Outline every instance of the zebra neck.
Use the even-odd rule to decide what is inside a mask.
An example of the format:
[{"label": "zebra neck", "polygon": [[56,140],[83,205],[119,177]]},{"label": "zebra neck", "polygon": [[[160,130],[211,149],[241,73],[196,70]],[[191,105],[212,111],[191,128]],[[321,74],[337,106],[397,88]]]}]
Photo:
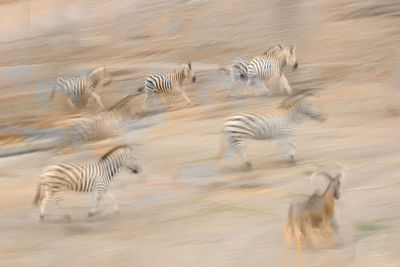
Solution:
[{"label": "zebra neck", "polygon": [[122,166],[123,165],[121,161],[122,160],[110,159],[104,159],[106,160],[102,161],[103,165],[103,167],[105,171],[106,172],[108,177],[114,177],[118,172]]},{"label": "zebra neck", "polygon": [[89,82],[90,80],[90,85],[93,89],[96,88],[96,87],[98,84],[100,80],[100,77],[96,76],[98,75],[93,74],[89,76],[88,77]]},{"label": "zebra neck", "polygon": [[181,84],[185,78],[186,77],[184,73],[184,69],[180,70],[177,74],[177,78],[179,79],[177,79],[179,82]]}]

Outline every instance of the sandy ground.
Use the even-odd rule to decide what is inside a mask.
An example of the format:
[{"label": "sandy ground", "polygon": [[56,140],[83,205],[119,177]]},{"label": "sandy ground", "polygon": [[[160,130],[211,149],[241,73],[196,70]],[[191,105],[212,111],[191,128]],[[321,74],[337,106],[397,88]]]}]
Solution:
[{"label": "sandy ground", "polygon": [[[191,60],[198,76],[198,83],[184,85],[195,105],[189,107],[177,97],[171,100],[173,107],[168,111],[132,120],[131,124],[143,125],[118,138],[89,145],[71,154],[56,154],[50,151],[0,158],[0,266],[312,266],[400,266],[400,238],[399,129],[399,44],[400,7],[396,1],[297,1],[295,5],[290,1],[183,1],[169,2],[152,0],[145,3],[126,1],[95,3],[91,1],[31,1],[27,5],[19,1],[8,1],[0,5],[2,38],[0,43],[1,67],[0,73],[2,149],[30,144],[23,135],[10,137],[10,127],[34,130],[72,112],[61,96],[50,104],[47,98],[57,76],[64,74],[83,73],[90,67],[103,63],[112,70],[129,69],[129,74],[115,79],[112,84],[98,92],[107,106],[136,89],[142,82],[146,74],[172,63]],[[231,113],[245,111],[267,112],[277,107],[284,97],[277,89],[272,97],[248,95],[239,99],[228,97],[229,79],[216,71],[238,55],[257,54],[276,42],[297,44],[300,66],[297,72],[287,71],[293,90],[319,87],[316,102],[329,119],[321,125],[307,120],[299,130],[296,139],[299,152],[298,165],[278,164],[277,144],[265,142],[252,142],[247,152],[254,169],[249,172],[241,171],[239,159],[233,158],[230,169],[215,158],[220,146],[219,130],[224,119]],[[100,215],[87,219],[92,196],[67,194],[65,198],[66,209],[73,219],[69,224],[55,205],[50,205],[45,222],[39,222],[38,209],[31,205],[41,170],[51,163],[62,161],[94,161],[112,146],[121,142],[130,143],[136,150],[144,173],[134,176],[124,171],[118,176],[112,190],[120,205],[120,214],[113,214],[110,204],[106,202]],[[284,247],[282,233],[289,203],[301,199],[327,184],[322,180],[309,182],[309,174],[316,165],[338,160],[349,167],[337,208],[342,244],[332,248],[306,249],[302,254]],[[139,106],[143,98],[139,97],[133,101]]]}]

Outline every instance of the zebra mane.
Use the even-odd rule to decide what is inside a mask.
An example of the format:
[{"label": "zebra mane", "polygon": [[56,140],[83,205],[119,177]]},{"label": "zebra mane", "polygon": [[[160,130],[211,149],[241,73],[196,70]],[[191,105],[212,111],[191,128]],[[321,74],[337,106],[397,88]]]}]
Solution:
[{"label": "zebra mane", "polygon": [[270,47],[265,51],[264,51],[262,55],[267,56],[277,56],[278,54],[286,49],[289,51],[295,47],[291,45],[286,45],[276,44]]},{"label": "zebra mane", "polygon": [[303,89],[305,90],[297,91],[294,93],[285,98],[281,103],[280,107],[283,108],[290,108],[296,105],[302,101],[306,98],[306,97],[314,95],[311,89]]},{"label": "zebra mane", "polygon": [[179,65],[174,69],[177,71],[181,72],[185,70],[187,68],[189,68],[190,71],[191,67],[191,64],[187,63],[183,63]]},{"label": "zebra mane", "polygon": [[129,148],[130,150],[130,146],[125,144],[124,145],[120,145],[113,148],[104,154],[100,159],[100,161],[104,161],[105,160],[111,155],[118,150],[119,150],[123,148]]},{"label": "zebra mane", "polygon": [[105,68],[104,66],[99,66],[95,68],[94,68],[90,70],[89,70],[87,75],[90,77],[95,76],[98,72],[102,72],[106,69]]},{"label": "zebra mane", "polygon": [[108,111],[119,111],[124,107],[125,107],[130,100],[137,95],[137,93],[133,93],[126,96],[117,102],[108,109]]},{"label": "zebra mane", "polygon": [[276,44],[270,47],[265,51],[264,50],[263,55],[269,56],[276,55],[280,52],[282,51],[285,46],[278,44]]}]

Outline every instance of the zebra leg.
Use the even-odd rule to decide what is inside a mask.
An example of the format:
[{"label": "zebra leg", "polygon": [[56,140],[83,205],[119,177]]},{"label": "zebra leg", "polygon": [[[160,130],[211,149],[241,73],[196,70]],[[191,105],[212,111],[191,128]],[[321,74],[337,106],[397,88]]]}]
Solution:
[{"label": "zebra leg", "polygon": [[[270,87],[275,89],[275,88],[279,87],[278,81],[279,83],[279,77],[277,75],[273,75],[268,81],[268,84]],[[282,93],[283,93],[282,89],[280,89]]]},{"label": "zebra leg", "polygon": [[293,141],[289,140],[283,140],[279,142],[280,150],[280,152],[279,161],[283,161],[287,159],[286,157],[288,153],[289,154],[291,163],[295,163],[296,162],[296,158],[295,157],[297,150],[297,148]]},{"label": "zebra leg", "polygon": [[[271,94],[270,90],[268,89],[261,78],[254,78],[254,82],[253,80],[254,87],[261,95],[266,93],[266,94],[270,96]],[[259,90],[261,87],[262,91]]]},{"label": "zebra leg", "polygon": [[247,157],[246,157],[244,152],[247,147],[248,143],[248,141],[244,140],[236,140],[235,144],[234,142],[236,153],[239,154],[239,158],[240,157],[243,164],[244,169],[247,170],[251,170],[252,166],[250,161],[247,160]]},{"label": "zebra leg", "polygon": [[271,92],[265,84],[263,80],[260,80],[259,83],[261,86],[264,92],[265,93],[269,96],[273,95],[272,94]]},{"label": "zebra leg", "polygon": [[76,109],[77,109],[77,107],[69,97],[68,100],[67,99],[69,105],[70,105],[71,108]]},{"label": "zebra leg", "polygon": [[245,170],[251,170],[252,168],[251,162],[247,160],[247,157],[245,155],[243,150],[241,150],[243,149],[239,150],[239,152],[238,152],[241,159],[243,163],[243,166]]},{"label": "zebra leg", "polygon": [[56,204],[64,213],[64,217],[65,217],[67,221],[71,221],[71,216],[69,214],[65,213],[65,211],[64,207],[62,203],[63,198],[62,197],[60,194],[61,193],[55,193],[54,196],[55,196],[55,200]]},{"label": "zebra leg", "polygon": [[98,107],[99,105],[101,109],[104,109],[104,106],[101,100],[100,96],[99,96],[94,92],[93,91],[90,97],[92,99],[98,104]]},{"label": "zebra leg", "polygon": [[249,87],[253,88],[255,83],[255,78],[253,77],[248,77],[247,83],[246,86]]},{"label": "zebra leg", "polygon": [[41,201],[40,206],[40,219],[43,220],[44,218],[45,208],[47,204],[49,196],[49,194],[47,190],[47,188],[44,192],[44,196]]},{"label": "zebra leg", "polygon": [[284,89],[285,89],[287,93],[287,94],[291,94],[292,92],[292,90],[285,76],[282,74],[278,81],[279,82],[279,86],[282,92],[283,90]]},{"label": "zebra leg", "polygon": [[116,200],[111,193],[108,192],[106,195],[107,198],[110,199],[113,204],[114,209],[115,213],[119,213],[119,210],[118,205]]},{"label": "zebra leg", "polygon": [[290,149],[289,156],[290,154],[290,159],[294,164],[296,161],[296,157],[295,157],[297,152],[297,148],[294,142],[292,141],[288,141],[289,147],[290,145]]},{"label": "zebra leg", "polygon": [[237,93],[238,87],[238,83],[240,82],[242,86],[242,81],[241,79],[234,76],[232,76],[231,79],[231,81],[229,89],[229,93],[231,97],[237,97],[241,95]]},{"label": "zebra leg", "polygon": [[288,146],[289,142],[287,140],[283,140],[279,142],[279,162],[284,161],[284,160],[286,156],[286,154],[288,150]]},{"label": "zebra leg", "polygon": [[185,92],[182,87],[179,87],[174,90],[176,90],[182,94],[182,95],[189,104],[193,104],[192,103],[188,97],[187,96]]},{"label": "zebra leg", "polygon": [[89,211],[88,217],[90,217],[94,216],[102,199],[103,195],[101,193],[97,193],[95,198],[95,202],[90,212]]},{"label": "zebra leg", "polygon": [[228,145],[229,147],[226,153],[225,160],[225,166],[228,167],[229,165],[230,159],[234,150],[234,147],[232,143],[230,142],[228,142]]},{"label": "zebra leg", "polygon": [[153,94],[151,95],[145,94],[145,99],[143,105],[141,109],[142,111],[146,109],[148,104],[150,104],[148,103],[153,101],[154,94],[153,96]]}]

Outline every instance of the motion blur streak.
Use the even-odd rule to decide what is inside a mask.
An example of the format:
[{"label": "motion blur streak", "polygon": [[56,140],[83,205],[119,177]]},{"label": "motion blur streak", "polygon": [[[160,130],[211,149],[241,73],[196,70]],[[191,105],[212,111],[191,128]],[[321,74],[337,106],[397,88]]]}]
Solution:
[{"label": "motion blur streak", "polygon": [[[280,0],[147,0],[96,1],[92,0],[2,0],[0,7],[0,266],[260,266],[400,266],[399,170],[400,62],[400,0],[304,0],[300,1]],[[296,46],[296,61],[282,72],[294,94],[305,89],[313,90],[318,108],[328,119],[322,124],[304,120],[293,140],[299,151],[296,164],[279,159],[277,144],[252,139],[245,152],[252,165],[252,170],[243,171],[240,156],[232,156],[229,168],[215,158],[220,146],[221,126],[230,115],[246,113],[267,114],[277,108],[290,91],[265,80],[270,96],[245,84],[236,90],[240,95],[231,96],[231,77],[218,70],[230,66],[236,57],[257,56],[276,44]],[[109,189],[119,204],[119,214],[114,214],[112,202],[101,202],[97,216],[87,217],[94,195],[65,192],[63,212],[52,202],[47,203],[45,220],[39,221],[39,207],[31,206],[43,168],[62,162],[80,163],[97,162],[107,151],[122,144],[130,145],[142,171],[136,175],[122,169]],[[335,205],[338,234],[332,236],[332,247],[328,249],[322,232],[315,239],[315,249],[304,243],[301,252],[285,246],[282,231],[287,221],[290,203],[306,201],[313,192],[326,190],[327,182],[323,179],[309,180],[311,172],[335,160],[347,166],[346,179],[340,186],[340,196]],[[111,135],[90,142],[83,138],[73,151],[59,151],[59,145],[67,133],[58,123],[65,118],[95,118],[127,96],[129,110],[112,123]],[[96,95],[85,105],[71,106],[66,96],[57,92],[51,102],[49,97],[59,77],[86,75],[98,67],[105,67],[112,83],[96,88]],[[146,95],[137,91],[151,75],[190,62],[196,81],[185,80],[182,86],[191,105],[180,94],[156,94],[153,103],[141,111]],[[334,178],[336,169],[323,168]],[[72,215],[69,223],[62,216],[64,212]]]}]

